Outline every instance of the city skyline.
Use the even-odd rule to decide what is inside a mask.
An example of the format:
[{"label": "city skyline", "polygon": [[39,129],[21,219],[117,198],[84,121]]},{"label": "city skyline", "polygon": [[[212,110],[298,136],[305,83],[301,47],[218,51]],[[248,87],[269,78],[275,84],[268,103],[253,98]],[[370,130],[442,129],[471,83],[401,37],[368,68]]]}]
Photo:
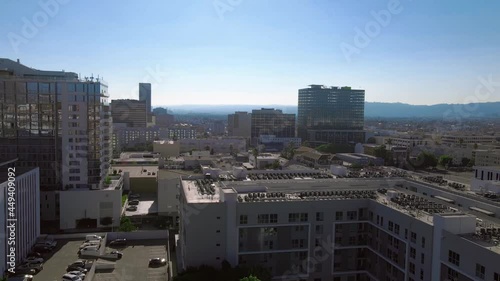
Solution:
[{"label": "city skyline", "polygon": [[[12,11],[0,18],[3,33],[0,51],[3,56],[41,70],[61,68],[84,76],[99,75],[109,82],[110,99],[138,98],[138,82],[152,83],[152,105],[211,104],[250,104],[260,99],[267,104],[297,105],[297,90],[311,84],[339,85],[365,89],[367,102],[398,102],[416,104],[460,103],[498,101],[497,95],[474,95],[477,87],[487,80],[496,88],[499,80],[499,38],[492,27],[498,25],[495,13],[500,3],[477,5],[463,1],[455,2],[453,6],[427,1],[375,1],[368,3],[317,1],[313,4],[293,1],[202,1],[188,4],[181,1],[170,1],[149,6],[111,1],[99,4],[98,12],[93,4],[53,0],[21,6],[14,2],[6,2],[4,11]],[[107,10],[116,10],[112,15]]]}]

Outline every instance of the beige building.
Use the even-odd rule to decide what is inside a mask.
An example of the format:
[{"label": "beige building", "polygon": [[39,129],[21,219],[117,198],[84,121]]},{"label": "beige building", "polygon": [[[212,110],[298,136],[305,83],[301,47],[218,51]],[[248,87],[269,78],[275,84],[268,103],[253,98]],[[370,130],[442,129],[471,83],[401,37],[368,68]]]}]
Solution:
[{"label": "beige building", "polygon": [[496,142],[496,138],[495,136],[483,135],[478,136],[476,135],[443,135],[441,138],[441,142],[444,144],[450,145],[457,144],[492,144]]},{"label": "beige building", "polygon": [[168,141],[165,140],[161,141],[154,141],[153,144],[153,152],[158,154],[159,152],[162,157],[175,157],[180,155],[180,143],[177,141]]},{"label": "beige building", "polygon": [[500,150],[476,150],[475,153],[475,165],[478,166],[500,166]]},{"label": "beige building", "polygon": [[402,178],[366,179],[317,179],[305,178],[290,180],[248,180],[215,182],[204,178],[184,177],[181,182],[180,206],[179,263],[182,268],[204,264],[219,267],[222,261],[226,260],[232,265],[259,265],[269,268],[274,278],[281,280],[387,281],[448,280],[466,281],[475,280],[500,280],[500,248],[497,241],[500,236],[500,224],[485,214],[500,215],[500,207],[469,196],[465,193],[459,195],[434,186]]}]

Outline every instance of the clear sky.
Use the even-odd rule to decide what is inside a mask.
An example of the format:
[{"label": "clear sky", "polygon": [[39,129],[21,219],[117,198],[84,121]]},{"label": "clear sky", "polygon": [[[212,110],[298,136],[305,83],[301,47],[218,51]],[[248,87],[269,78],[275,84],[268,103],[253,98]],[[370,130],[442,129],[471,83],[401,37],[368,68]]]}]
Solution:
[{"label": "clear sky", "polygon": [[[209,104],[297,104],[297,90],[310,84],[343,85],[366,89],[366,101],[395,102],[423,104],[500,101],[500,1],[482,1],[378,0],[374,1],[332,0],[167,0],[150,1],[0,0],[0,57],[19,59],[28,66],[45,70],[64,70],[79,73],[83,76],[100,75],[108,82],[111,98],[138,98],[138,82],[152,82],[154,105]],[[481,83],[478,77],[490,77],[494,84],[479,94],[474,91]],[[49,3],[46,9],[42,3]]]}]

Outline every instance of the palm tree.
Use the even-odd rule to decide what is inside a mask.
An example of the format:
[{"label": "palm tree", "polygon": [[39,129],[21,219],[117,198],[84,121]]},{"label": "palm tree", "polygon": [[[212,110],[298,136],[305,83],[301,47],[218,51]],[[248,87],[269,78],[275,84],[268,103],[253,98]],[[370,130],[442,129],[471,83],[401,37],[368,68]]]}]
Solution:
[{"label": "palm tree", "polygon": [[255,165],[257,166],[257,158],[259,154],[259,153],[258,149],[254,147],[252,151],[252,155],[254,156]]}]

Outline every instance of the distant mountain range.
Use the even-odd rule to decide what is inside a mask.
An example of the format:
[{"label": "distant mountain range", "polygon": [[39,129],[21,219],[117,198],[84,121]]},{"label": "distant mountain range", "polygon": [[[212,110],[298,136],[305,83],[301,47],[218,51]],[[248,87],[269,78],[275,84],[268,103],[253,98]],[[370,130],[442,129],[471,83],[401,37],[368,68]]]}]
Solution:
[{"label": "distant mountain range", "polygon": [[[365,117],[396,118],[410,118],[414,117],[423,118],[447,118],[451,120],[456,117],[466,118],[475,117],[500,117],[500,102],[475,103],[471,104],[447,104],[425,105],[413,105],[401,103],[390,103],[366,102],[365,109]],[[174,114],[203,114],[224,115],[232,113],[236,111],[245,111],[250,112],[254,109],[267,108],[274,108],[283,110],[284,113],[297,113],[297,106],[285,105],[172,105],[170,106],[158,106],[168,108],[168,110]]]}]

